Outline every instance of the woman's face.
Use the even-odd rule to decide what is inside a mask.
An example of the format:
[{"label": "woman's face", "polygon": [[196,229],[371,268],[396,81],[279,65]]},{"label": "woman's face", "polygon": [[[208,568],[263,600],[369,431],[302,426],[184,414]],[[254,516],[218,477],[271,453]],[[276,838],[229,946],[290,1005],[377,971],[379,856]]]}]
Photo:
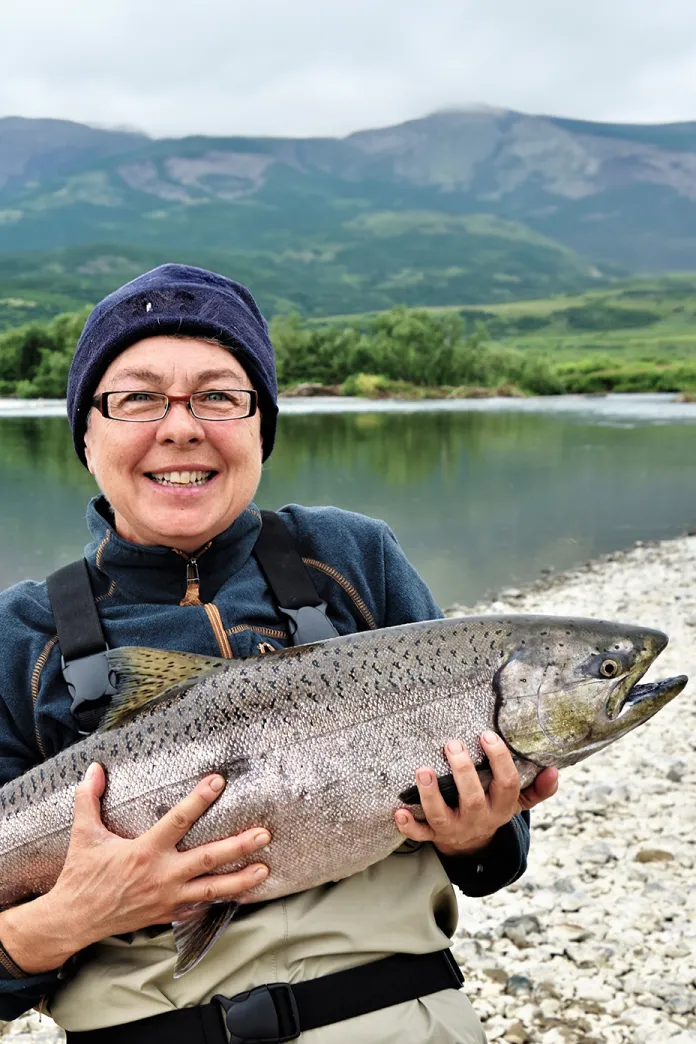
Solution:
[{"label": "woman's face", "polygon": [[[93,408],[84,441],[88,466],[114,511],[116,529],[120,536],[136,544],[174,546],[191,553],[228,527],[252,500],[261,477],[262,451],[259,412],[247,419],[202,422],[192,415],[186,403],[173,403],[163,420],[138,423],[105,418]],[[126,349],[109,366],[99,384],[96,392],[146,390],[181,396],[208,389],[252,389],[252,385],[243,367],[227,349],[202,341],[164,336],[148,338]],[[186,483],[192,472],[206,473],[203,483]],[[163,483],[161,478],[177,471],[176,485]]]}]

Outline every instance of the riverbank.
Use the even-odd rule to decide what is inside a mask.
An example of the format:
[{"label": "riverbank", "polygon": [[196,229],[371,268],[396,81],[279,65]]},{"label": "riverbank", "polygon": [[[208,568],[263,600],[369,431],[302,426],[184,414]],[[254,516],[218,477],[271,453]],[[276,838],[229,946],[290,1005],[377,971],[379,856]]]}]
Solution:
[{"label": "riverbank", "polygon": [[[368,398],[355,395],[279,396],[278,405],[280,414],[336,413],[429,412],[509,412],[561,414],[576,414],[607,421],[631,424],[645,422],[696,422],[696,403],[674,393],[609,393],[604,395],[497,396],[432,399]],[[25,399],[0,397],[0,418],[36,418],[66,415],[66,404],[64,399]]]},{"label": "riverbank", "polygon": [[642,546],[598,560],[575,572],[541,580],[525,593],[510,589],[494,601],[464,611],[566,614],[635,622],[663,629],[671,641],[650,674],[658,678],[686,672],[692,679],[684,692],[656,718],[609,749],[562,773],[558,795],[533,812],[532,846],[527,874],[514,886],[482,900],[460,897],[460,923],[454,948],[466,977],[466,989],[485,1024],[488,1039],[522,1044],[692,1044],[696,1040],[696,619],[696,536]]},{"label": "riverbank", "polygon": [[[466,976],[466,989],[484,1023],[489,1040],[525,1044],[696,1044],[696,627],[696,536],[641,546],[599,559],[576,571],[540,580],[525,592],[509,589],[494,601],[453,612],[502,612],[582,615],[641,623],[666,630],[671,640],[651,674],[660,677],[686,672],[692,679],[684,693],[647,725],[583,764],[564,771],[558,795],[533,812],[532,848],[527,874],[514,886],[480,900],[459,896],[461,917],[453,948]],[[31,1016],[6,1027],[7,1038],[51,1044],[61,1037],[49,1020]]]}]

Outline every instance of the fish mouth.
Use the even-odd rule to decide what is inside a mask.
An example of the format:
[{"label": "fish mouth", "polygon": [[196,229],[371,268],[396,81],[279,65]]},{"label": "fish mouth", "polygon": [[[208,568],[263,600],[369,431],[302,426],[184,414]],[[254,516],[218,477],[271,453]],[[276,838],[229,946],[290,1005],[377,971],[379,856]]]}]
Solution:
[{"label": "fish mouth", "polygon": [[688,680],[687,676],[682,675],[652,683],[642,684],[635,684],[626,694],[615,720],[619,721],[634,712],[642,710],[649,711],[648,717],[682,692],[686,685]]}]

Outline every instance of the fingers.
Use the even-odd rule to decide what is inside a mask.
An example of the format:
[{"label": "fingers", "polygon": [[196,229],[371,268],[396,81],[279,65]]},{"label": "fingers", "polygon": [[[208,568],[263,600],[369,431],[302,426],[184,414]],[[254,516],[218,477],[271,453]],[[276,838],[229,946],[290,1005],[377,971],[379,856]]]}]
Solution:
[{"label": "fingers", "polygon": [[412,813],[405,809],[399,809],[395,814],[395,819],[397,827],[403,836],[412,840],[420,842],[432,841],[435,836],[433,829],[426,823],[421,823],[416,821]]},{"label": "fingers", "polygon": [[268,868],[263,864],[254,864],[234,873],[216,875],[197,879],[192,881],[181,890],[181,901],[184,906],[190,903],[210,903],[222,900],[232,899],[253,887],[263,882],[268,875]]},{"label": "fingers", "polygon": [[185,881],[189,881],[193,878],[209,874],[221,867],[241,861],[267,846],[271,839],[269,832],[264,829],[255,828],[238,835],[200,846],[180,855],[178,860],[180,877]]},{"label": "fingers", "polygon": [[493,731],[487,731],[481,737],[481,745],[488,758],[493,778],[489,786],[488,797],[492,813],[503,821],[509,820],[516,813],[520,791],[520,778],[511,753],[504,742]]},{"label": "fingers", "polygon": [[559,774],[557,768],[553,767],[545,768],[536,778],[535,782],[520,793],[519,802],[522,809],[529,809],[557,793],[558,787]]},{"label": "fingers", "polygon": [[191,793],[168,812],[144,835],[159,849],[170,849],[179,843],[191,827],[215,801],[220,795],[226,782],[221,775],[211,775],[202,780]]},{"label": "fingers", "polygon": [[417,770],[416,781],[422,808],[428,824],[436,834],[443,832],[447,829],[454,814],[445,802],[440,792],[434,770],[424,767]]},{"label": "fingers", "polygon": [[487,809],[488,802],[476,768],[468,752],[461,742],[457,740],[449,740],[445,748],[445,754],[450,765],[459,796],[459,814],[469,816],[481,814]]},{"label": "fingers", "polygon": [[76,788],[74,800],[74,814],[73,837],[105,830],[102,822],[100,800],[105,788],[106,780],[103,767],[95,761],[89,767],[82,782]]}]

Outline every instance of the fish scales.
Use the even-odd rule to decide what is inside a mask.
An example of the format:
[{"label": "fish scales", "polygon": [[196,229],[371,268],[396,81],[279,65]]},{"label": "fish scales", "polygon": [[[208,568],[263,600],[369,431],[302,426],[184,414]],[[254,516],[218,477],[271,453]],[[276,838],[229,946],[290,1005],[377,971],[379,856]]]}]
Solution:
[{"label": "fish scales", "polygon": [[[215,804],[195,823],[179,846],[184,850],[256,826],[268,826],[273,839],[262,855],[271,872],[266,880],[240,897],[242,902],[259,902],[350,875],[389,855],[402,841],[393,819],[401,794],[413,785],[415,770],[424,763],[447,775],[443,744],[453,736],[464,742],[478,766],[484,761],[479,734],[494,727],[513,750],[524,786],[547,764],[567,764],[617,737],[606,738],[606,706],[623,702],[636,717],[629,692],[667,641],[660,633],[619,624],[537,617],[473,617],[415,624],[352,635],[243,661],[224,661],[146,650],[112,650],[113,662],[134,663],[129,683],[136,711],[141,689],[151,698],[128,723],[84,739],[0,789],[0,905],[50,890],[66,858],[76,789],[91,761],[101,762],[108,778],[101,813],[108,828],[124,837],[138,837],[189,792],[201,777],[216,770],[227,778],[227,786]],[[614,679],[598,675],[610,661],[622,667]],[[655,713],[646,693],[640,691],[641,714]],[[686,679],[676,679],[671,688],[680,691]]]}]

